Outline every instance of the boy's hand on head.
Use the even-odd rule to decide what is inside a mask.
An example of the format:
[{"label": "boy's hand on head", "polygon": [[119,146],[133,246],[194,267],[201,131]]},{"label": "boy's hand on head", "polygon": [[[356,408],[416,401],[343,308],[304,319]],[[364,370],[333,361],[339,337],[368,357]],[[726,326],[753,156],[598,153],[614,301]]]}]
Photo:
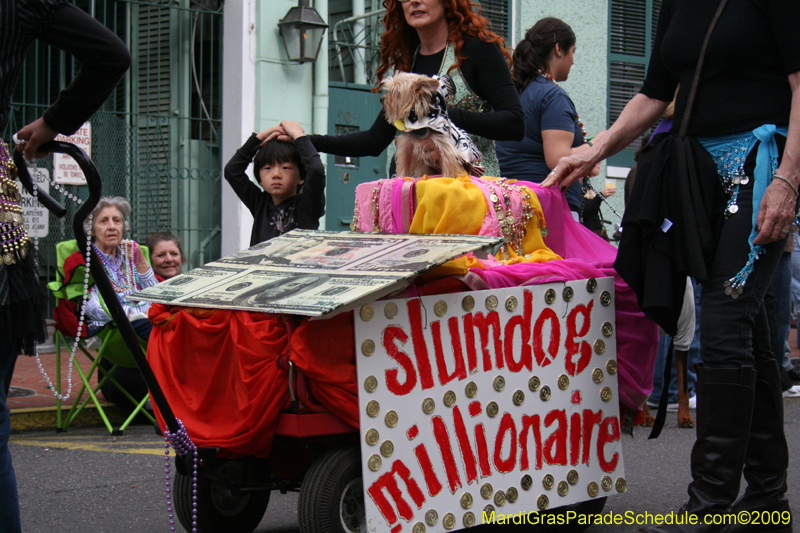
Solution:
[{"label": "boy's hand on head", "polygon": [[260,146],[264,146],[268,142],[282,135],[286,135],[286,132],[281,125],[277,125],[272,127],[257,134],[257,138],[262,141]]},{"label": "boy's hand on head", "polygon": [[[279,125],[285,130],[286,135],[291,138],[286,140],[294,140],[298,138],[306,135],[302,127],[297,122],[284,120]],[[280,141],[285,139],[279,138]]]}]

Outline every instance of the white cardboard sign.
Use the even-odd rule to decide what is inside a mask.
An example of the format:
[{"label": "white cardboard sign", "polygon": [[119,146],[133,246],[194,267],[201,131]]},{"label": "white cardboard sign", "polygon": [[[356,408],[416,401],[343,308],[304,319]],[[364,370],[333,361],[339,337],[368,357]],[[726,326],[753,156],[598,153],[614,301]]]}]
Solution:
[{"label": "white cardboard sign", "polygon": [[[23,212],[23,219],[28,236],[32,238],[43,238],[47,236],[49,232],[49,211],[39,203],[20,185],[19,190],[21,194],[21,198],[20,202]],[[43,191],[49,193],[49,170],[37,167],[27,167],[32,181]]]},{"label": "white cardboard sign", "polygon": [[505,516],[533,513],[625,491],[624,470],[620,437],[612,277],[541,285],[373,302],[355,314],[363,477],[369,532],[440,532],[460,529]]},{"label": "white cardboard sign", "polygon": [[[68,185],[86,185],[86,181],[85,176],[76,161],[68,155],[57,153],[53,153],[54,179],[57,184]],[[71,136],[58,135],[55,140],[72,143],[83,149],[91,158],[91,122],[86,122]]]}]

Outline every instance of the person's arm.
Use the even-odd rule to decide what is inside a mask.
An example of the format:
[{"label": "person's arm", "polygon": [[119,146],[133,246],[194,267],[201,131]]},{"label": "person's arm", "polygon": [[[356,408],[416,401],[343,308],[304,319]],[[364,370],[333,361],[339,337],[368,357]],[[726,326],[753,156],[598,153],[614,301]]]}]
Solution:
[{"label": "person's arm", "polygon": [[327,135],[308,135],[316,151],[335,155],[355,157],[378,157],[389,145],[394,139],[396,132],[395,127],[387,122],[383,109],[382,109],[370,129],[350,134],[337,136]]},{"label": "person's arm", "polygon": [[124,43],[112,32],[101,23],[72,4],[67,4],[54,12],[41,28],[38,39],[72,55],[80,62],[81,67],[72,82],[60,93],[58,98],[45,112],[41,118],[22,128],[16,138],[27,141],[23,153],[27,159],[46,155],[37,152],[39,145],[54,139],[59,132],[70,136],[102,106],[130,66],[131,56]]},{"label": "person's arm", "polygon": [[525,118],[523,109],[506,60],[497,45],[485,42],[476,37],[466,40],[461,51],[465,57],[461,67],[465,80],[476,94],[486,101],[493,110],[489,112],[473,112],[452,108],[448,108],[448,113],[455,124],[471,134],[494,140],[521,141],[525,134]]},{"label": "person's arm", "polygon": [[312,218],[318,219],[324,215],[325,209],[325,170],[319,154],[302,128],[298,123],[289,121],[282,121],[281,125],[293,141],[300,154],[301,160],[306,172],[306,177],[299,200]]},{"label": "person's arm", "polygon": [[142,258],[137,266],[137,270],[139,273],[139,278],[141,282],[142,288],[147,288],[158,284],[158,280],[152,268],[147,261]]},{"label": "person's arm", "polygon": [[241,148],[240,147],[226,165],[224,171],[224,176],[239,198],[251,212],[256,208],[257,199],[263,193],[247,176],[246,171],[251,162],[261,146],[264,139],[259,138],[258,134],[253,133]]},{"label": "person's arm", "polygon": [[792,92],[792,103],[787,138],[781,163],[775,173],[790,181],[794,189],[782,179],[774,179],[763,195],[756,221],[756,227],[759,233],[753,241],[756,245],[769,243],[786,237],[796,215],[797,192],[800,181],[800,72],[796,72],[788,76]]},{"label": "person's arm", "polygon": [[88,300],[86,302],[84,309],[85,315],[88,322],[94,322],[100,324],[105,324],[111,321],[111,317],[106,312],[101,302],[98,288],[95,285],[90,288]]},{"label": "person's arm", "polygon": [[651,98],[640,93],[635,96],[625,107],[617,120],[602,138],[590,148],[560,159],[553,172],[542,183],[543,187],[557,186],[563,190],[582,177],[589,174],[595,166],[605,159],[619,152],[639,137],[659,119],[670,102]]}]

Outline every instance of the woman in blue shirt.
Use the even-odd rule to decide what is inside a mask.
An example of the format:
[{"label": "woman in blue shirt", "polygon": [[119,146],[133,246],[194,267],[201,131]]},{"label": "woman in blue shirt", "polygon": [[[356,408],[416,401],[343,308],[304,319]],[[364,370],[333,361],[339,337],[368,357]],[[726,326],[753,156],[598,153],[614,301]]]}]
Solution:
[{"label": "woman in blue shirt", "polygon": [[[544,180],[561,157],[587,148],[591,145],[586,142],[586,133],[570,96],[556,83],[567,80],[574,58],[576,37],[570,26],[556,18],[549,17],[540,20],[526,32],[525,39],[518,44],[515,50],[513,64],[514,82],[519,93],[525,115],[526,132],[523,141],[496,141],[496,150],[502,176],[511,179],[525,180],[540,183]],[[580,183],[576,182],[565,192],[568,203],[575,216],[580,212],[582,193]],[[598,167],[592,175],[598,175]]]}]

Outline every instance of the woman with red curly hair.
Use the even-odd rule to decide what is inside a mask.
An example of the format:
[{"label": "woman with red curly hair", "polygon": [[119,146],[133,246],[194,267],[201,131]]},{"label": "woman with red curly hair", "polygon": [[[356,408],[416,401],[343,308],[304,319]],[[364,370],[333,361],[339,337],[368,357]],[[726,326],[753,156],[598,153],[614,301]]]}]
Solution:
[{"label": "woman with red curly hair", "polygon": [[[500,176],[492,140],[522,140],[525,131],[524,112],[509,70],[510,54],[504,47],[504,39],[488,29],[486,20],[473,9],[478,5],[469,0],[384,0],[387,13],[383,20],[386,30],[382,37],[381,60],[377,75],[379,81],[391,71],[407,71],[428,76],[450,74],[456,86],[456,97],[448,103],[448,113],[453,122],[470,134],[484,156],[481,163],[486,169],[486,175]],[[377,156],[393,141],[396,131],[381,111],[371,128],[362,132],[341,136],[311,135],[311,141],[318,151],[350,157]]]}]

